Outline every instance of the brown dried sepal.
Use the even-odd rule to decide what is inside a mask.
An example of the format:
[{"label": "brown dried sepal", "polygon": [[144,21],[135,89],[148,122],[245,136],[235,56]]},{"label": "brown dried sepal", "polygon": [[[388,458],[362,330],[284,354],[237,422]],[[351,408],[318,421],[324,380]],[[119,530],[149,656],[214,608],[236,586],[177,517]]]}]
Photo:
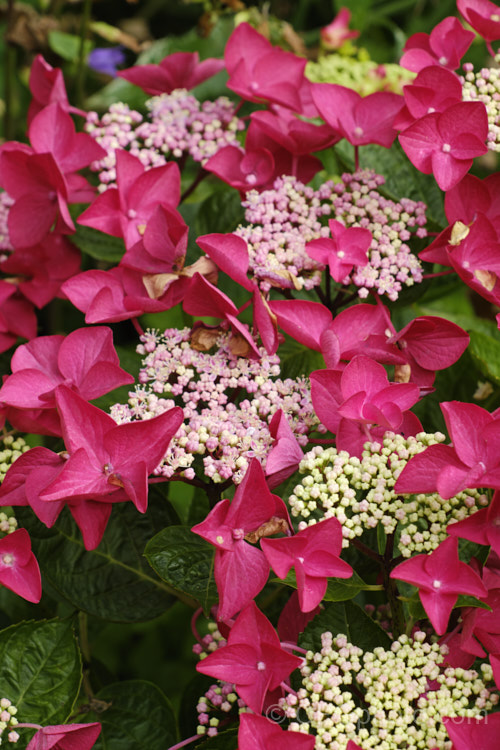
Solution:
[{"label": "brown dried sepal", "polygon": [[273,536],[279,533],[287,534],[288,530],[288,525],[285,519],[273,516],[269,521],[265,522],[256,530],[245,535],[245,540],[251,543],[256,543],[259,539]]},{"label": "brown dried sepal", "polygon": [[208,351],[215,346],[223,330],[219,326],[211,327],[206,326],[202,323],[196,323],[191,333],[190,344],[193,349],[197,351]]},{"label": "brown dried sepal", "polygon": [[408,364],[396,364],[394,371],[394,382],[399,383],[407,383],[410,381],[411,373],[411,366]]}]

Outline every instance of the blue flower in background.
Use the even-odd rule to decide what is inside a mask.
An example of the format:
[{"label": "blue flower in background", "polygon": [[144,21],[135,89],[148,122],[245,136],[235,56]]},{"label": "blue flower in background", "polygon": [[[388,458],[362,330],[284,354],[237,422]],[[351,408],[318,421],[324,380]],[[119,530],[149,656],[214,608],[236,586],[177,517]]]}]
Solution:
[{"label": "blue flower in background", "polygon": [[120,45],[114,47],[96,48],[88,55],[87,62],[89,67],[98,72],[107,74],[111,76],[115,77],[117,73],[117,67],[124,64],[126,59],[124,48]]}]

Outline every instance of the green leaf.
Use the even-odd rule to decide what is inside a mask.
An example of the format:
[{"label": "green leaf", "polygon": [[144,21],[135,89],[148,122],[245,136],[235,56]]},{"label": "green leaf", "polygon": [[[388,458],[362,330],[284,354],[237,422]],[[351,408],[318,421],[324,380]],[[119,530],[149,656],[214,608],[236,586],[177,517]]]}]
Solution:
[{"label": "green leaf", "polygon": [[349,642],[367,651],[371,651],[378,646],[389,649],[392,641],[387,634],[368,616],[364,610],[352,601],[347,601],[342,603],[333,603],[326,605],[325,609],[310,622],[299,639],[299,646],[318,652],[321,648],[321,634],[328,631],[334,635],[345,634]]},{"label": "green leaf", "polygon": [[479,370],[486,376],[497,384],[500,384],[500,343],[497,339],[480,332],[472,331],[470,334],[470,339],[469,352]]},{"label": "green leaf", "polygon": [[210,609],[218,600],[217,590],[213,576],[214,554],[214,548],[199,536],[193,533],[188,526],[170,526],[159,533],[147,544],[144,555],[151,566],[160,577],[176,590],[195,598],[203,608],[204,612],[208,615]]},{"label": "green leaf", "polygon": [[103,539],[96,550],[85,551],[81,534],[67,510],[61,515],[60,519],[52,529],[48,529],[34,518],[30,510],[20,508],[16,514],[21,522],[29,531],[32,538],[33,548],[40,565],[44,579],[44,586],[46,582],[76,607],[92,615],[119,622],[134,622],[147,620],[158,616],[175,602],[174,592],[151,571],[142,554],[148,540],[169,523],[178,523],[178,516],[154,485],[150,490],[150,507],[146,514],[140,515],[131,503],[115,504]]},{"label": "green leaf", "polygon": [[306,347],[288,336],[285,336],[285,342],[279,347],[278,354],[280,358],[281,378],[287,378],[308,377],[312,371],[319,369],[324,369],[325,365],[323,357],[320,353]]},{"label": "green leaf", "polygon": [[[50,30],[48,36],[49,46],[51,50],[64,59],[70,62],[75,62],[79,60],[80,52],[80,46],[81,42],[79,36],[56,30]],[[89,40],[84,41],[84,57],[85,60],[95,45]]]},{"label": "green leaf", "polygon": [[196,216],[194,228],[196,236],[199,236],[210,233],[232,233],[244,219],[244,210],[241,204],[241,200],[238,192],[232,188],[227,190],[219,191],[213,193],[203,201]]},{"label": "green leaf", "polygon": [[76,232],[71,237],[72,242],[83,252],[95,259],[114,264],[119,262],[122,258],[125,252],[124,241],[120,238],[109,235],[93,228],[80,225],[76,223]]},{"label": "green leaf", "polygon": [[[333,602],[352,600],[360,591],[364,589],[366,585],[364,581],[354,572],[350,579],[334,578],[329,577],[326,592],[322,600]],[[285,579],[274,578],[271,582],[282,583],[292,588],[297,589],[296,577],[294,572],[290,571]]]},{"label": "green leaf", "polygon": [[100,736],[94,746],[94,750],[164,750],[177,742],[177,733],[175,717],[169,700],[157,686],[150,682],[142,680],[129,680],[109,685],[102,689],[94,698],[109,705],[103,712],[89,714],[86,721],[101,721],[102,728]]},{"label": "green leaf", "polygon": [[49,621],[21,622],[0,632],[0,697],[7,697],[18,709],[17,717],[20,722],[39,723],[46,725],[55,725],[64,723],[70,716],[79,692],[82,677],[80,655],[70,621],[51,620]]}]

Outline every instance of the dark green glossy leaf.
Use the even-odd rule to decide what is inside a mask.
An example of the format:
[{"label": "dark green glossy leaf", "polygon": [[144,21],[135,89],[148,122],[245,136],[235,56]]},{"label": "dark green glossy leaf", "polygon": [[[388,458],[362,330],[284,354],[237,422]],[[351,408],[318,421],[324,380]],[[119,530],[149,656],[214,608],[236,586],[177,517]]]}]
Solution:
[{"label": "dark green glossy leaf", "polygon": [[72,242],[83,252],[97,260],[103,261],[114,264],[119,262],[122,258],[125,252],[125,247],[122,239],[104,233],[96,229],[75,223],[76,231],[71,237]]},{"label": "dark green glossy leaf", "polygon": [[318,652],[321,648],[321,634],[328,631],[334,635],[345,634],[349,642],[367,651],[371,651],[376,647],[390,648],[391,641],[388,635],[368,616],[364,610],[352,601],[347,601],[327,604],[322,612],[317,615],[307,626],[299,640],[299,646]]},{"label": "dark green glossy leaf", "polygon": [[7,697],[18,709],[17,719],[22,722],[39,723],[46,725],[55,725],[64,723],[71,714],[74,703],[78,696],[81,680],[81,659],[70,621],[52,620],[48,621],[22,622],[0,632],[0,697]]},{"label": "dark green glossy leaf", "polygon": [[18,516],[32,537],[33,548],[39,562],[44,579],[57,592],[79,609],[102,618],[122,622],[133,622],[151,619],[161,614],[175,601],[172,590],[153,573],[143,557],[144,548],[151,537],[169,523],[178,523],[178,516],[154,485],[150,491],[150,507],[145,515],[140,515],[131,503],[115,504],[104,537],[97,549],[90,551],[85,550],[80,532],[67,510],[62,514],[54,528],[48,529],[35,519],[30,510],[20,509]]},{"label": "dark green glossy leaf", "polygon": [[199,536],[193,533],[188,526],[170,526],[162,531],[149,541],[144,554],[151,566],[160,577],[176,590],[195,598],[207,614],[218,599],[217,590],[213,576],[214,554],[214,548]]},{"label": "dark green glossy leaf", "polygon": [[177,742],[177,733],[175,717],[169,701],[160,689],[152,683],[144,680],[130,680],[108,685],[94,697],[108,706],[105,710],[91,713],[86,717],[86,721],[100,721],[102,726],[101,734],[93,749],[95,750],[164,750]]},{"label": "dark green glossy leaf", "polygon": [[196,237],[210,233],[232,233],[244,219],[244,210],[241,205],[241,200],[238,192],[233,189],[229,188],[226,190],[213,192],[210,196],[203,201],[196,216],[195,223],[195,231]]}]

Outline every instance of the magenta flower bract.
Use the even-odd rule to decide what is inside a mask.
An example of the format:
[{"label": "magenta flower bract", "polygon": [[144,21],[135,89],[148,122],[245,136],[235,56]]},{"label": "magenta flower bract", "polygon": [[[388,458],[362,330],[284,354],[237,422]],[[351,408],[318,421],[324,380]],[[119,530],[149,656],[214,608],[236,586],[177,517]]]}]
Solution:
[{"label": "magenta flower bract", "polygon": [[280,519],[284,522],[285,528],[289,526],[288,514],[284,502],[269,491],[260,462],[253,458],[242,481],[238,486],[232,502],[227,499],[218,502],[202,523],[193,526],[192,531],[216,547],[214,573],[219,595],[218,619],[226,620],[238,612],[259,593],[267,581],[270,568],[262,551],[245,540],[246,535],[258,531],[263,525],[274,519]]},{"label": "magenta flower bract", "polygon": [[285,579],[292,566],[295,570],[300,607],[302,611],[309,612],[316,608],[322,600],[325,594],[329,577],[350,578],[353,573],[351,566],[340,558],[342,547],[342,526],[336,518],[330,518],[304,529],[293,536],[276,539],[261,539],[261,547],[269,563],[279,578]]},{"label": "magenta flower bract", "polygon": [[183,89],[190,90],[212,76],[224,69],[224,61],[214,58],[209,58],[200,62],[198,52],[177,52],[167,56],[158,64],[137,65],[117,72],[118,76],[141,88],[152,97],[165,93],[169,94],[176,89]]},{"label": "magenta flower bract", "polygon": [[280,641],[272,625],[252,601],[243,609],[230,631],[226,645],[211,653],[196,665],[197,671],[233,684],[237,693],[255,713],[260,713],[268,690],[275,690],[288,675],[302,664],[302,659],[292,655],[282,649]]},{"label": "magenta flower bract", "polygon": [[500,10],[498,5],[488,0],[457,0],[457,9],[464,18],[478,33],[485,41],[490,42],[500,39]]},{"label": "magenta flower bract", "polygon": [[46,726],[39,729],[29,742],[26,750],[90,750],[96,742],[101,730],[101,726],[98,722],[86,724],[75,724]]},{"label": "magenta flower bract", "polygon": [[224,55],[226,66],[229,74],[228,87],[247,100],[255,102],[268,101],[282,105],[298,112],[302,111],[299,93],[304,77],[305,60],[281,49],[273,47],[270,42],[247,23],[241,23],[235,28],[226,45]]},{"label": "magenta flower bract", "polygon": [[458,557],[458,539],[449,537],[430,554],[417,555],[397,565],[391,572],[390,577],[398,580],[402,580],[415,586],[419,589],[420,599],[429,619],[437,634],[442,635],[446,630],[451,612],[457,601],[459,594],[469,595],[481,598],[487,595],[487,591],[478,574],[468,565],[460,561]]},{"label": "magenta flower bract", "polygon": [[281,728],[278,724],[262,716],[243,712],[240,716],[240,722],[238,734],[238,750],[274,750],[314,750],[315,742],[315,737],[304,733],[287,731]]},{"label": "magenta flower bract", "polygon": [[417,73],[424,68],[438,64],[450,70],[454,70],[459,67],[461,59],[475,38],[473,32],[465,29],[456,17],[449,16],[435,26],[430,35],[422,32],[415,33],[408,39],[404,48],[404,53],[400,61],[401,66]]},{"label": "magenta flower bract", "polygon": [[357,227],[345,227],[342,223],[335,220],[328,220],[331,237],[313,240],[306,244],[306,250],[309,256],[320,263],[329,267],[331,277],[338,283],[343,283],[354,268],[367,266],[368,260],[368,251],[372,242],[372,235],[369,230]]},{"label": "magenta flower bract", "polygon": [[463,102],[453,105],[440,114],[436,113],[427,114],[401,133],[399,137],[400,144],[413,165],[425,174],[433,174],[440,188],[446,191],[455,186],[471,167],[473,159],[486,153],[487,149],[485,143],[488,131],[488,120],[485,105],[481,102]]},{"label": "magenta flower bract", "polygon": [[176,207],[180,200],[180,175],[178,165],[173,162],[146,170],[140,159],[123,150],[116,150],[116,175],[117,187],[109,189],[97,196],[93,203],[79,216],[78,223],[124,239],[127,248],[131,247],[140,240],[148,221],[159,204],[164,205],[171,209]]},{"label": "magenta flower bract", "polygon": [[395,491],[401,494],[438,492],[445,499],[451,498],[466,488],[492,487],[500,490],[500,457],[499,453],[500,431],[500,419],[476,405],[454,401],[442,403],[441,407],[453,445],[431,445],[411,459],[400,474],[395,486]]},{"label": "magenta flower bract", "polygon": [[477,748],[481,750],[497,750],[498,746],[498,740],[500,729],[500,714],[496,713],[478,718],[465,718],[461,716],[454,718],[444,717],[443,721],[449,736],[453,743],[453,750],[471,750],[471,748]]},{"label": "magenta flower bract", "polygon": [[24,599],[36,603],[40,601],[42,592],[40,570],[35,557],[31,550],[31,542],[28,532],[24,529],[18,529],[0,540],[0,584],[13,591]]},{"label": "magenta flower bract", "polygon": [[328,50],[334,50],[339,48],[343,45],[345,41],[359,37],[360,32],[356,30],[349,30],[348,26],[351,20],[351,11],[346,7],[341,7],[339,11],[330,24],[321,28],[320,33],[321,41],[324,47]]},{"label": "magenta flower bract", "polygon": [[102,500],[106,502],[113,502],[112,494],[118,492],[134,503],[140,512],[145,512],[147,507],[147,477],[161,461],[172,438],[183,421],[182,409],[175,407],[161,415],[147,421],[138,421],[119,425],[106,413],[88,403],[64,385],[60,385],[56,390],[55,397],[61,421],[63,436],[69,457],[61,472],[41,493],[42,500],[49,501],[69,499],[78,500]]},{"label": "magenta flower bract", "polygon": [[353,145],[358,146],[374,143],[389,148],[392,144],[397,134],[393,126],[394,118],[405,103],[402,96],[391,92],[376,92],[365,97],[361,97],[358,93],[351,89],[337,84],[321,83],[312,85],[312,93],[314,102],[325,122],[335,131],[339,133]]}]

